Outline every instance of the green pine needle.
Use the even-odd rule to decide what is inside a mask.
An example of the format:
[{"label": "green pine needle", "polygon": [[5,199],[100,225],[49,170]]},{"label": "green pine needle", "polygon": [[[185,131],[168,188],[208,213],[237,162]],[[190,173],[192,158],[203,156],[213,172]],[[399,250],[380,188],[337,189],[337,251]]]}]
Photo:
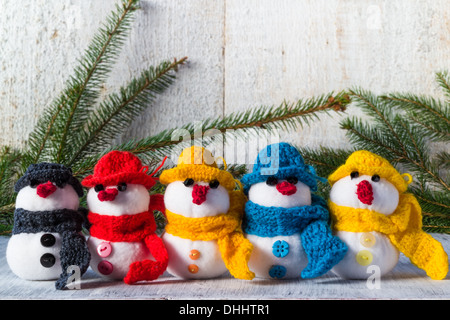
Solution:
[{"label": "green pine needle", "polygon": [[138,0],[123,0],[121,5],[116,5],[116,11],[112,12],[103,26],[94,37],[85,54],[74,71],[74,75],[69,78],[66,88],[50,107],[45,110],[28,140],[29,152],[23,167],[42,161],[49,161],[63,163],[63,158],[67,151],[71,147],[72,139],[71,133],[79,129],[86,121],[100,94],[101,86],[110,72],[131,27],[132,14],[138,7]]},{"label": "green pine needle", "polygon": [[[240,138],[247,139],[252,136],[256,136],[264,129],[266,133],[278,129],[289,130],[305,123],[310,119],[319,117],[317,113],[335,111],[343,111],[350,102],[349,97],[344,91],[334,96],[333,93],[305,100],[300,100],[294,103],[283,102],[280,106],[264,106],[228,115],[223,118],[207,119],[201,122],[202,133],[212,130],[223,135],[223,142],[228,138]],[[135,141],[131,141],[109,148],[98,154],[88,157],[84,157],[83,161],[73,173],[81,178],[91,172],[95,164],[101,156],[112,150],[128,151],[138,155],[146,162],[156,164],[154,159],[160,159],[169,154],[173,148],[178,147],[180,143],[178,132],[188,133],[188,140],[199,144],[201,142],[196,140],[196,132],[199,128],[199,123],[190,123],[184,126],[165,130],[156,135]],[[205,146],[215,138],[202,136],[202,142]]]}]

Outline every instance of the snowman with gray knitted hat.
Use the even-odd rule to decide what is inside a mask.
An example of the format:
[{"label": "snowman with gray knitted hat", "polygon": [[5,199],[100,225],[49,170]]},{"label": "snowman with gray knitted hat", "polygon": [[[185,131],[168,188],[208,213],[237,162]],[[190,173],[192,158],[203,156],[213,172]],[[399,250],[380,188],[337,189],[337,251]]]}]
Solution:
[{"label": "snowman with gray knitted hat", "polygon": [[66,289],[73,273],[78,273],[80,277],[89,268],[90,254],[84,237],[81,232],[85,217],[79,206],[79,198],[83,196],[83,191],[80,183],[72,174],[71,169],[57,163],[40,163],[30,165],[24,175],[16,182],[15,189],[17,194],[12,235],[8,243],[6,254],[8,264],[13,273],[26,280],[57,280],[55,285],[57,289]]},{"label": "snowman with gray knitted hat", "polygon": [[320,276],[327,272],[345,256],[348,247],[338,238],[333,236],[328,222],[329,214],[324,200],[311,192],[317,190],[317,177],[313,168],[305,164],[303,158],[296,148],[287,143],[270,144],[259,153],[251,173],[244,175],[242,181],[249,200],[246,204],[243,225],[243,230],[247,239],[253,244],[253,251],[249,263],[249,268],[260,278],[276,279],[305,278],[312,278]]}]

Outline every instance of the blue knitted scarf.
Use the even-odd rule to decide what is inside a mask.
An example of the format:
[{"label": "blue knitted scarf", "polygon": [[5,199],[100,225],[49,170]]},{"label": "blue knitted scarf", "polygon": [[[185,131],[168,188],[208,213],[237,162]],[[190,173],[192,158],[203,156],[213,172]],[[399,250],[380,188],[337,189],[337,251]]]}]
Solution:
[{"label": "blue knitted scarf", "polygon": [[312,278],[320,276],[326,273],[344,257],[347,251],[347,246],[337,237],[333,236],[328,222],[329,218],[329,213],[323,200],[319,197],[313,196],[313,200],[312,205],[306,206],[289,208],[275,207],[267,207],[261,206],[251,201],[246,202],[243,226],[244,232],[262,237],[289,236],[300,232],[301,241],[308,258],[308,265],[301,273],[302,278]]}]

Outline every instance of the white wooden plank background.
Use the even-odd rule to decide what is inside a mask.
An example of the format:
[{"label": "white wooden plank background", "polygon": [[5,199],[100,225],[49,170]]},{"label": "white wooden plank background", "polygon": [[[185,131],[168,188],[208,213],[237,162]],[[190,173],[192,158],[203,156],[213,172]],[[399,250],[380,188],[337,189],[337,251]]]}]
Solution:
[{"label": "white wooden plank background", "polygon": [[[6,262],[5,253],[8,237],[0,236],[0,299],[133,299],[201,300],[208,299],[260,300],[279,299],[450,299],[450,274],[443,280],[438,281],[429,279],[424,271],[412,265],[406,257],[401,254],[399,263],[391,272],[381,279],[379,289],[369,288],[364,280],[343,280],[330,272],[321,277],[307,280],[298,279],[294,280],[267,280],[255,279],[250,281],[234,279],[228,274],[220,278],[205,280],[181,280],[165,274],[160,278],[152,282],[135,285],[127,285],[120,281],[108,281],[100,278],[90,268],[82,278],[81,290],[72,290],[60,291],[54,290],[54,281],[28,281],[17,278],[10,270]],[[433,237],[442,243],[446,251],[450,253],[450,235],[433,234]]]},{"label": "white wooden plank background", "polygon": [[[176,82],[158,101],[153,108],[146,111],[118,141],[143,137],[167,128],[261,105],[278,105],[284,100],[293,101],[359,85],[378,93],[395,90],[441,96],[433,77],[435,72],[450,67],[450,3],[445,0],[426,1],[388,0],[359,1],[355,0],[286,0],[282,1],[260,0],[142,0],[142,9],[137,12],[132,31],[114,71],[105,86],[105,94],[114,91],[147,66],[164,59],[189,56],[189,64],[181,69]],[[39,0],[33,1],[1,0],[0,5],[0,112],[0,145],[24,146],[27,137],[42,110],[55,98],[98,27],[117,2],[113,0],[79,1],[73,0]],[[349,145],[343,131],[339,129],[339,116],[335,114],[331,117],[325,116],[309,127],[282,134],[281,138],[305,146],[323,146],[344,147]],[[349,108],[348,115],[359,113]]]},{"label": "white wooden plank background", "polygon": [[[177,82],[158,101],[153,108],[146,111],[118,141],[147,136],[164,129],[261,105],[279,104],[284,100],[292,101],[360,85],[377,93],[395,90],[441,96],[434,79],[434,72],[444,69],[450,70],[450,3],[445,0],[373,0],[369,1],[347,0],[286,0],[282,1],[262,0],[142,0],[142,9],[137,12],[132,31],[117,65],[105,86],[104,94],[114,91],[146,67],[164,59],[189,57],[189,63],[180,69]],[[78,1],[74,0],[1,0],[0,8],[0,145],[24,146],[28,135],[40,114],[64,87],[64,83],[98,27],[114,6],[115,0]],[[391,276],[382,281],[382,290],[368,290],[364,282],[339,280],[331,275],[309,281],[249,282],[236,280],[225,277],[217,280],[187,282],[165,277],[150,285],[127,286],[119,282],[102,282],[91,272],[86,275],[83,291],[54,292],[52,283],[23,281],[14,277],[7,267],[4,253],[7,237],[0,239],[0,298],[70,298],[75,299],[119,297],[167,299],[207,298],[356,298],[450,298],[449,281],[431,281],[403,258]],[[300,145],[344,147],[350,145],[338,123],[341,117],[333,115],[295,132],[283,133],[281,138]],[[448,236],[436,235],[446,246],[450,250]],[[350,108],[346,114],[359,114]]]}]

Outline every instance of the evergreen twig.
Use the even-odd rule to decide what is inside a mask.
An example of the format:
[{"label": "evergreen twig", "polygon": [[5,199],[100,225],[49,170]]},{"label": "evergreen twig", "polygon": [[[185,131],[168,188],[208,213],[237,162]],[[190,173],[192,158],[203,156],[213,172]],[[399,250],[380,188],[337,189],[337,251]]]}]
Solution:
[{"label": "evergreen twig", "polygon": [[[262,128],[270,132],[276,129],[280,129],[295,128],[297,124],[308,123],[309,118],[318,117],[319,112],[340,111],[344,111],[350,102],[348,95],[344,91],[336,95],[330,94],[306,100],[300,100],[295,103],[284,102],[279,106],[263,106],[245,111],[228,115],[223,118],[211,119],[207,119],[201,122],[201,131],[205,132],[212,129],[223,134],[225,139],[231,130],[232,132],[232,137],[247,137],[258,134]],[[77,176],[83,176],[92,171],[93,167],[99,158],[104,154],[112,150],[119,150],[128,151],[150,159],[161,158],[169,153],[172,147],[177,145],[181,142],[172,138],[178,131],[189,132],[189,139],[195,142],[196,136],[195,130],[199,127],[199,123],[190,123],[179,128],[174,128],[165,130],[154,136],[149,137],[136,141],[129,141],[123,144],[111,147],[100,154],[85,158],[79,169],[74,171]]]},{"label": "evergreen twig", "polygon": [[45,110],[30,136],[28,142],[29,148],[24,166],[44,160],[48,161],[63,162],[63,156],[70,146],[71,134],[84,124],[87,118],[87,114],[94,106],[100,94],[101,85],[111,70],[120,51],[119,50],[127,36],[127,31],[131,28],[132,14],[138,7],[138,0],[122,0],[122,5],[116,5],[116,11],[112,12],[107,21],[94,37],[83,58],[79,61],[79,65],[74,69],[74,75],[68,80],[66,88],[50,107]]},{"label": "evergreen twig", "polygon": [[108,145],[130,125],[133,119],[137,116],[153,102],[156,95],[162,93],[166,88],[172,84],[175,77],[172,71],[177,70],[179,65],[184,63],[187,59],[186,57],[176,61],[165,61],[155,68],[153,66],[144,72],[137,78],[132,80],[127,87],[119,89],[120,94],[112,94],[101,103],[98,109],[93,112],[80,132],[80,137],[74,148],[74,153],[67,157],[66,165],[77,167],[78,162],[86,156],[100,152],[104,150],[106,145]]},{"label": "evergreen twig", "polygon": [[[320,148],[319,150],[301,149],[306,161],[315,166],[319,174],[326,177],[343,164],[350,153],[357,149],[366,149],[382,156],[388,160],[402,172],[410,172],[415,180],[409,187],[409,191],[415,195],[423,210],[423,226],[426,231],[450,233],[450,183],[449,178],[450,156],[448,151],[442,150],[433,155],[430,150],[430,142],[449,142],[450,122],[450,111],[448,101],[441,101],[432,97],[423,96],[406,93],[393,93],[382,96],[378,96],[369,91],[357,88],[348,91],[355,106],[359,108],[366,114],[367,118],[363,120],[357,117],[349,117],[341,121],[341,128],[346,131],[353,148],[349,150],[335,150],[327,148]],[[439,72],[436,78],[446,97],[450,99],[450,79],[447,72]],[[320,193],[327,195],[330,189],[328,185],[320,185]]]}]

